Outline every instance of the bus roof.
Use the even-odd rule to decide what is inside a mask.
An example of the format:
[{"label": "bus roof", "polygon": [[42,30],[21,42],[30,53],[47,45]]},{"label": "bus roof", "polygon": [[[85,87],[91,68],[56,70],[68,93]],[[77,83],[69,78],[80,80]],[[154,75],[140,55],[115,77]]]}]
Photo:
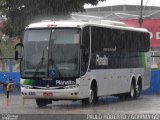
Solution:
[{"label": "bus roof", "polygon": [[144,28],[137,28],[126,26],[125,23],[116,21],[103,20],[99,21],[77,21],[79,22],[75,21],[77,22],[73,21],[46,21],[48,20],[36,23],[31,24],[26,27],[26,29],[31,28],[51,28],[49,27],[58,28],[64,27],[67,28],[82,28],[86,26],[94,26],[108,28],[118,29],[127,30],[133,31],[148,32],[148,30]]}]

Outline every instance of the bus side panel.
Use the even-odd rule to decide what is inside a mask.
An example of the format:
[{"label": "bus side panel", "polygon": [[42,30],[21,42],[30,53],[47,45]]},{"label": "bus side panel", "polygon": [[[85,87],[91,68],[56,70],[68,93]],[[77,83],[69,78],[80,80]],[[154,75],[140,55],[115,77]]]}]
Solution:
[{"label": "bus side panel", "polygon": [[106,69],[96,70],[92,70],[86,74],[82,77],[85,80],[81,80],[81,86],[83,83],[83,89],[80,90],[82,90],[84,94],[83,94],[86,98],[89,94],[89,92],[86,92],[89,90],[90,86],[89,87],[91,80],[90,81],[87,79],[93,78],[97,81],[98,91],[98,96],[113,95],[115,94],[126,93],[130,91],[130,87],[132,76],[138,76],[140,73],[142,76],[146,76],[144,74],[144,68],[131,68],[129,69]]}]

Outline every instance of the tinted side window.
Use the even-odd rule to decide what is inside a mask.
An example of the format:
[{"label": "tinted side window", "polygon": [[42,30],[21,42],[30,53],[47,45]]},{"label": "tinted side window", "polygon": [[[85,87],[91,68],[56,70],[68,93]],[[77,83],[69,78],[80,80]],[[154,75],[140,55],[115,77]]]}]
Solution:
[{"label": "tinted side window", "polygon": [[107,49],[110,48],[114,48],[115,46],[115,40],[113,35],[112,34],[113,30],[108,28],[92,27],[91,31],[92,45],[92,50],[93,54],[95,52],[102,51],[107,48]]},{"label": "tinted side window", "polygon": [[107,28],[97,27],[93,26],[91,29],[91,35],[92,43],[91,47],[92,49],[92,53],[100,51],[111,51],[112,48],[112,51],[115,47],[117,52],[147,52],[150,48],[150,37],[148,33],[133,31],[117,29]]},{"label": "tinted side window", "polygon": [[147,52],[150,48],[150,38],[148,33],[145,33],[134,31],[121,30],[113,29],[112,35],[114,38],[115,43],[116,45],[117,51],[124,52]]}]

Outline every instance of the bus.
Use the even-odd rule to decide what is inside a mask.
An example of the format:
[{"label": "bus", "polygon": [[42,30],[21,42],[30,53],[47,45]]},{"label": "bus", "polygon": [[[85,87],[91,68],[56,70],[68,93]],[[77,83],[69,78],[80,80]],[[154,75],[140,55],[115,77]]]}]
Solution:
[{"label": "bus", "polygon": [[[37,106],[41,107],[52,103],[52,101],[65,100],[81,100],[83,104],[92,104],[97,102],[99,97],[106,96],[116,96],[122,99],[135,99],[139,97],[142,90],[149,88],[150,84],[150,75],[151,71],[150,66],[150,37],[149,33],[146,29],[140,28],[127,27],[124,23],[112,21],[102,21],[99,23],[88,21],[79,21],[77,22],[73,21],[42,21],[44,22],[35,23],[28,25],[25,30],[23,41],[15,46],[15,57],[16,61],[20,57],[21,92],[24,99],[35,99]],[[22,51],[18,51],[18,47],[21,47]]]}]

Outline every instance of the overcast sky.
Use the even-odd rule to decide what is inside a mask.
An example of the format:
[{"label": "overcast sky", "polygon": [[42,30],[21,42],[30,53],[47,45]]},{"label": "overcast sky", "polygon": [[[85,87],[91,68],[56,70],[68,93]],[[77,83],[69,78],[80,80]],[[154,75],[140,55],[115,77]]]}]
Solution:
[{"label": "overcast sky", "polygon": [[[99,2],[99,4],[97,6],[100,6],[100,7],[105,6],[120,5],[140,5],[141,4],[141,0],[107,0],[104,2]],[[143,0],[143,4],[149,6],[160,6],[160,0]],[[96,7],[96,6],[87,5],[85,5],[85,8]]]}]

